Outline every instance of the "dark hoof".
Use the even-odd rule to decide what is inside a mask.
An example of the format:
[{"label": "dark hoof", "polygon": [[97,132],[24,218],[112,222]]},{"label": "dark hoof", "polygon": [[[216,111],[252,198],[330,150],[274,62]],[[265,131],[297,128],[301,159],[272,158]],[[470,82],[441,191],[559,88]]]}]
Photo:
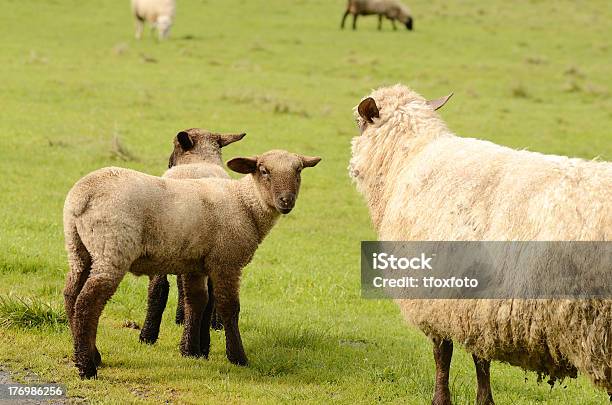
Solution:
[{"label": "dark hoof", "polygon": [[181,355],[184,357],[194,357],[196,358],[204,356],[200,350],[192,349],[181,347],[180,350]]},{"label": "dark hoof", "polygon": [[450,393],[448,396],[444,395],[435,395],[432,401],[432,405],[452,405],[452,403],[450,399]]},{"label": "dark hoof", "polygon": [[94,363],[96,367],[100,366],[102,362],[101,356],[97,348],[95,348],[94,359]]},{"label": "dark hoof", "polygon": [[158,338],[157,334],[152,333],[147,329],[142,329],[140,334],[139,337],[140,342],[143,343],[152,345],[152,344],[156,343],[156,342]]},{"label": "dark hoof", "polygon": [[235,357],[228,355],[227,357],[230,362],[231,363],[240,366],[246,366],[248,365],[248,361],[246,357],[244,356],[239,356]]},{"label": "dark hoof", "polygon": [[87,363],[89,364],[83,365],[77,365],[77,367],[79,371],[79,375],[81,379],[96,379],[97,377],[97,369],[93,361],[89,362]]}]

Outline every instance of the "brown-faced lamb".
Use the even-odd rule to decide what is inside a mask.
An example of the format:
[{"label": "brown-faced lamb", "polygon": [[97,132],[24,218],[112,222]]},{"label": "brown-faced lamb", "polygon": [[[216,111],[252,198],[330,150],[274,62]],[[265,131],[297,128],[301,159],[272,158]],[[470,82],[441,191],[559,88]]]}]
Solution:
[{"label": "brown-faced lamb", "polygon": [[157,30],[159,40],[167,38],[174,19],[176,8],[176,0],[131,0],[131,4],[132,12],[134,16],[136,24],[136,31],[135,35],[136,39],[141,39],[145,21],[150,23],[152,30]]},{"label": "brown-faced lamb", "polygon": [[[192,128],[178,133],[173,142],[174,148],[169,160],[168,169],[161,177],[180,179],[214,177],[221,178],[230,178],[223,167],[221,148],[240,140],[246,135],[245,133],[231,134],[220,134],[197,128]],[[163,313],[167,303],[169,291],[169,284],[166,274],[158,274],[150,277],[148,292],[147,315],[140,334],[140,341],[150,344],[157,342]],[[177,302],[176,323],[182,324],[184,319],[183,279],[181,275],[177,275],[178,298]],[[212,308],[211,323],[216,330],[220,328],[214,308],[214,300],[212,290],[212,281],[208,279],[209,304]]]},{"label": "brown-faced lamb", "polygon": [[413,18],[408,7],[398,0],[348,0],[347,7],[341,22],[341,29],[344,29],[345,21],[349,14],[353,15],[353,20],[352,27],[355,31],[358,16],[363,15],[378,15],[378,30],[381,30],[383,17],[390,20],[394,30],[397,29],[395,22],[396,20],[405,25],[408,30],[413,30]]},{"label": "brown-faced lamb", "polygon": [[[610,241],[612,237],[612,163],[568,158],[512,149],[481,140],[454,136],[435,111],[449,98],[429,102],[404,85],[377,89],[360,103],[354,112],[362,135],[353,138],[349,172],[367,203],[372,220],[380,240],[434,241],[438,240],[561,241]],[[430,300],[397,300],[405,317],[433,340],[436,377],[433,404],[450,404],[449,373],[454,341],[459,342],[472,354],[477,374],[477,403],[493,404],[489,370],[490,360],[497,360],[550,376],[551,381],[584,373],[595,385],[612,393],[612,299],[570,300],[566,299]]]},{"label": "brown-faced lamb", "polygon": [[156,177],[132,170],[114,167],[97,170],[80,179],[68,193],[64,207],[64,231],[70,269],[64,290],[65,306],[74,342],[74,359],[81,378],[95,378],[101,358],[95,343],[99,318],[106,303],[114,293],[127,272],[139,275],[162,271],[167,274],[183,274],[184,280],[185,327],[179,351],[186,356],[208,356],[210,347],[210,311],[208,306],[207,277],[211,277],[215,290],[215,305],[224,325],[226,340],[226,355],[231,364],[246,365],[247,361],[238,326],[239,310],[239,286],[242,270],[250,261],[258,246],[274,225],[280,215],[289,213],[294,207],[300,187],[302,169],[316,166],[321,158],[304,156],[280,150],[273,150],[259,156],[235,158],[226,163],[231,170],[247,175],[238,180],[221,178],[177,179]]}]

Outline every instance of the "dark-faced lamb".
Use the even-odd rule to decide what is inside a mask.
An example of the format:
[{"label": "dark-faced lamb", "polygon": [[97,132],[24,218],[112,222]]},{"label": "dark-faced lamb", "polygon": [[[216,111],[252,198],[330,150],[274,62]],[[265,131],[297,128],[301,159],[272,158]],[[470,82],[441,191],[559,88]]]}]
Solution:
[{"label": "dark-faced lamb", "polygon": [[[192,128],[178,133],[174,139],[174,148],[169,160],[168,169],[161,177],[180,179],[213,177],[222,178],[230,178],[223,166],[221,148],[241,139],[247,134],[243,133],[233,134],[220,134],[197,128]],[[169,291],[169,283],[166,274],[157,274],[150,277],[148,292],[147,313],[140,335],[140,340],[144,343],[152,344],[157,341],[163,313],[167,303]],[[184,319],[183,276],[177,275],[178,298],[175,322],[182,325]],[[220,329],[220,323],[217,319],[214,308],[213,287],[210,278],[208,281],[209,301],[211,301],[212,309],[211,321],[213,328]]]},{"label": "dark-faced lamb", "polygon": [[182,274],[185,300],[185,325],[179,351],[186,356],[208,356],[210,347],[210,324],[211,308],[208,304],[207,279],[211,277],[215,290],[215,304],[225,330],[227,359],[232,363],[246,366],[247,360],[238,326],[240,306],[239,287],[242,270],[251,260],[258,246],[274,225],[280,215],[289,213],[294,207],[300,187],[302,169],[315,166],[321,159],[317,157],[308,157],[280,150],[274,150],[255,157],[243,157],[229,160],[228,168],[247,175],[238,180],[220,178],[180,179],[156,177],[132,170],[113,167],[97,170],[80,179],[68,193],[64,207],[64,235],[70,269],[64,290],[65,306],[74,342],[74,360],[82,379],[96,377],[101,357],[96,346],[96,335],[99,318],[106,303],[114,293],[126,273],[141,275],[162,271],[168,274]]}]

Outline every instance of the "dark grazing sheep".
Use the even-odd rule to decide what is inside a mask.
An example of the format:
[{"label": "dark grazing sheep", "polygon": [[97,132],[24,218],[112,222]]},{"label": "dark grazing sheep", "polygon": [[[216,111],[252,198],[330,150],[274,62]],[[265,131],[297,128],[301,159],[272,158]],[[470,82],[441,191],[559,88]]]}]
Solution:
[{"label": "dark grazing sheep", "polygon": [[382,27],[382,20],[384,16],[391,21],[394,30],[397,29],[395,22],[396,20],[405,25],[408,30],[413,30],[413,18],[408,7],[398,0],[348,0],[347,7],[341,22],[341,29],[344,29],[345,21],[349,14],[353,14],[353,20],[352,27],[355,31],[358,16],[363,15],[378,15],[379,20],[378,25],[379,31]]}]

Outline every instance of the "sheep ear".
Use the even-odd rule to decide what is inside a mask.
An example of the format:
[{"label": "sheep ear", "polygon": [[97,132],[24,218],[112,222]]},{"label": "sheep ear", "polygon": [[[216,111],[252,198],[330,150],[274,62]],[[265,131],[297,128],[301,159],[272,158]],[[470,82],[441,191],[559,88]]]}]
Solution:
[{"label": "sheep ear", "polygon": [[234,158],[227,162],[227,166],[233,171],[238,173],[247,174],[254,173],[257,169],[257,157],[238,157]]},{"label": "sheep ear", "polygon": [[317,166],[316,165],[321,161],[321,157],[299,156],[302,162],[304,168]]},{"label": "sheep ear", "polygon": [[238,134],[220,134],[219,136],[218,143],[220,147],[224,147],[234,142],[241,140],[246,134],[247,133],[242,133]]},{"label": "sheep ear", "polygon": [[186,151],[192,149],[194,145],[194,144],[188,133],[184,131],[182,131],[177,134],[177,139],[182,149]]},{"label": "sheep ear", "polygon": [[447,101],[452,97],[454,93],[450,93],[449,95],[433,100],[429,100],[428,99],[427,104],[435,110],[437,110],[446,104]]},{"label": "sheep ear", "polygon": [[369,97],[360,102],[358,108],[358,112],[361,117],[369,123],[373,123],[373,118],[379,118],[379,110],[376,104],[374,98]]}]

